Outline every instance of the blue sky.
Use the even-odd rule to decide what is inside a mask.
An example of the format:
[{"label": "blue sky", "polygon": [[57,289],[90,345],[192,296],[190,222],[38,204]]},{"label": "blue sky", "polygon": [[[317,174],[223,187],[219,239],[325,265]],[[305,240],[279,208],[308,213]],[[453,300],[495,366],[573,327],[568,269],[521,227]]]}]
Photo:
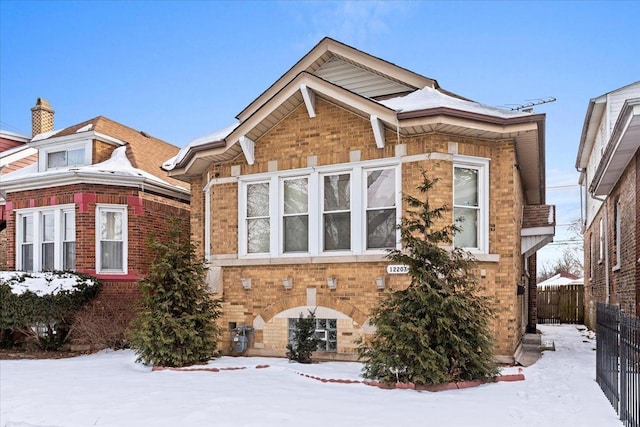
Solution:
[{"label": "blue sky", "polygon": [[[574,163],[588,100],[640,79],[640,54],[638,26],[640,2],[363,2],[241,2],[169,1],[33,2],[0,0],[0,128],[30,135],[30,110],[38,96],[49,100],[56,113],[56,129],[102,115],[180,146],[232,123],[238,113],[326,35],[371,54],[437,80],[443,88],[488,105],[525,104],[528,100],[553,96],[558,101],[537,107],[534,111],[547,114],[547,203],[557,204],[559,225],[580,217],[579,194]],[[541,250],[539,262],[549,262],[564,247],[561,242]],[[566,226],[557,228],[557,241],[567,240]]]}]

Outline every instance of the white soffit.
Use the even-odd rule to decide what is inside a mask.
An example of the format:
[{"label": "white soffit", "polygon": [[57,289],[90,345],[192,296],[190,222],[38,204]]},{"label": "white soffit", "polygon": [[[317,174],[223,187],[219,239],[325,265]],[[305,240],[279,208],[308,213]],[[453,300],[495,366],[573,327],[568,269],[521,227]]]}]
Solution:
[{"label": "white soffit", "polygon": [[612,137],[608,144],[605,154],[596,172],[594,180],[595,186],[592,190],[596,196],[608,195],[612,190],[622,175],[627,166],[640,146],[640,98],[637,99],[628,101],[625,105],[612,133]]},{"label": "white soffit", "polygon": [[334,57],[320,66],[321,67],[312,73],[321,78],[362,96],[371,98],[407,92],[415,90],[415,88],[399,83],[358,67],[340,59]]}]

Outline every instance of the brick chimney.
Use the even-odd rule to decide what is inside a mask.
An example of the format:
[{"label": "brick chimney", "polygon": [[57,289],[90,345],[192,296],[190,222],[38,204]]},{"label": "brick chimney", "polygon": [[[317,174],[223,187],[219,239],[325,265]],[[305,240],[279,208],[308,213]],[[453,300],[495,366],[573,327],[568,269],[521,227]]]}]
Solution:
[{"label": "brick chimney", "polygon": [[42,133],[52,131],[54,128],[54,111],[51,107],[48,101],[42,98],[37,98],[36,105],[31,109],[32,113],[32,137]]}]

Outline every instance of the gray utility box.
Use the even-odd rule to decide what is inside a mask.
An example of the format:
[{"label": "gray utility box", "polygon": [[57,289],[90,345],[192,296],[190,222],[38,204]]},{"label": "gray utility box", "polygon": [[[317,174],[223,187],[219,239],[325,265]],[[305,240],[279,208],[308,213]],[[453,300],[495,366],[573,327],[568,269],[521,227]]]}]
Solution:
[{"label": "gray utility box", "polygon": [[245,326],[241,326],[233,329],[233,335],[232,339],[233,343],[233,353],[238,354],[244,353],[248,347],[248,335],[253,332],[253,328]]}]

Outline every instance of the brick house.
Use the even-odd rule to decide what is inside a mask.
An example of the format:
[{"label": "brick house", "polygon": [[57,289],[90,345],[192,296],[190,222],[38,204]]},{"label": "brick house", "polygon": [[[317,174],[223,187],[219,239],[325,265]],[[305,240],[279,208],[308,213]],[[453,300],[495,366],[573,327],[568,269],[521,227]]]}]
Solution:
[{"label": "brick house", "polygon": [[[37,150],[27,146],[30,138],[26,136],[7,131],[0,130],[0,183],[2,176],[20,169],[36,162],[37,160]],[[0,270],[6,266],[6,258],[7,252],[5,248],[7,244],[6,221],[6,202],[0,191]]]},{"label": "brick house", "polygon": [[104,303],[110,302],[119,310],[127,309],[137,296],[137,282],[148,269],[150,256],[147,249],[147,238],[153,234],[162,237],[166,231],[166,218],[168,213],[189,216],[189,191],[183,183],[167,176],[160,166],[166,157],[177,154],[179,148],[101,116],[58,130],[53,129],[54,112],[47,101],[39,98],[32,112],[33,135],[27,145],[37,151],[37,162],[12,173],[0,176],[0,192],[5,199],[6,243],[0,251],[8,254],[1,269],[27,271],[72,270],[100,278],[105,285],[101,297]]},{"label": "brick house", "polygon": [[[438,82],[326,37],[235,117],[237,122],[225,129],[195,140],[164,164],[170,176],[192,184],[191,223],[193,240],[209,263],[208,285],[224,299],[221,325],[226,331],[244,325],[253,328],[247,354],[283,356],[296,318],[310,308],[316,308],[317,334],[323,339],[318,357],[338,359],[354,359],[358,337],[374,332],[368,321],[370,311],[389,290],[405,288],[410,280],[401,267],[391,265],[385,257],[387,249],[400,247],[396,225],[404,213],[403,194],[417,194],[421,168],[439,179],[432,203],[454,207],[446,222],[464,215],[463,230],[454,243],[470,250],[478,260],[477,276],[485,292],[495,298],[497,315],[493,323],[499,359],[513,362],[526,328],[535,328],[535,252],[553,239],[555,219],[553,209],[545,204],[544,143],[545,115],[502,110],[476,103],[440,88]],[[232,351],[232,341],[224,341],[222,350]]]},{"label": "brick house", "polygon": [[576,167],[580,172],[580,184],[583,188],[584,248],[586,323],[591,327],[595,327],[595,311],[597,302],[617,304],[629,314],[640,315],[640,155],[638,151],[640,144],[640,80],[590,100],[588,105],[577,155]]}]

